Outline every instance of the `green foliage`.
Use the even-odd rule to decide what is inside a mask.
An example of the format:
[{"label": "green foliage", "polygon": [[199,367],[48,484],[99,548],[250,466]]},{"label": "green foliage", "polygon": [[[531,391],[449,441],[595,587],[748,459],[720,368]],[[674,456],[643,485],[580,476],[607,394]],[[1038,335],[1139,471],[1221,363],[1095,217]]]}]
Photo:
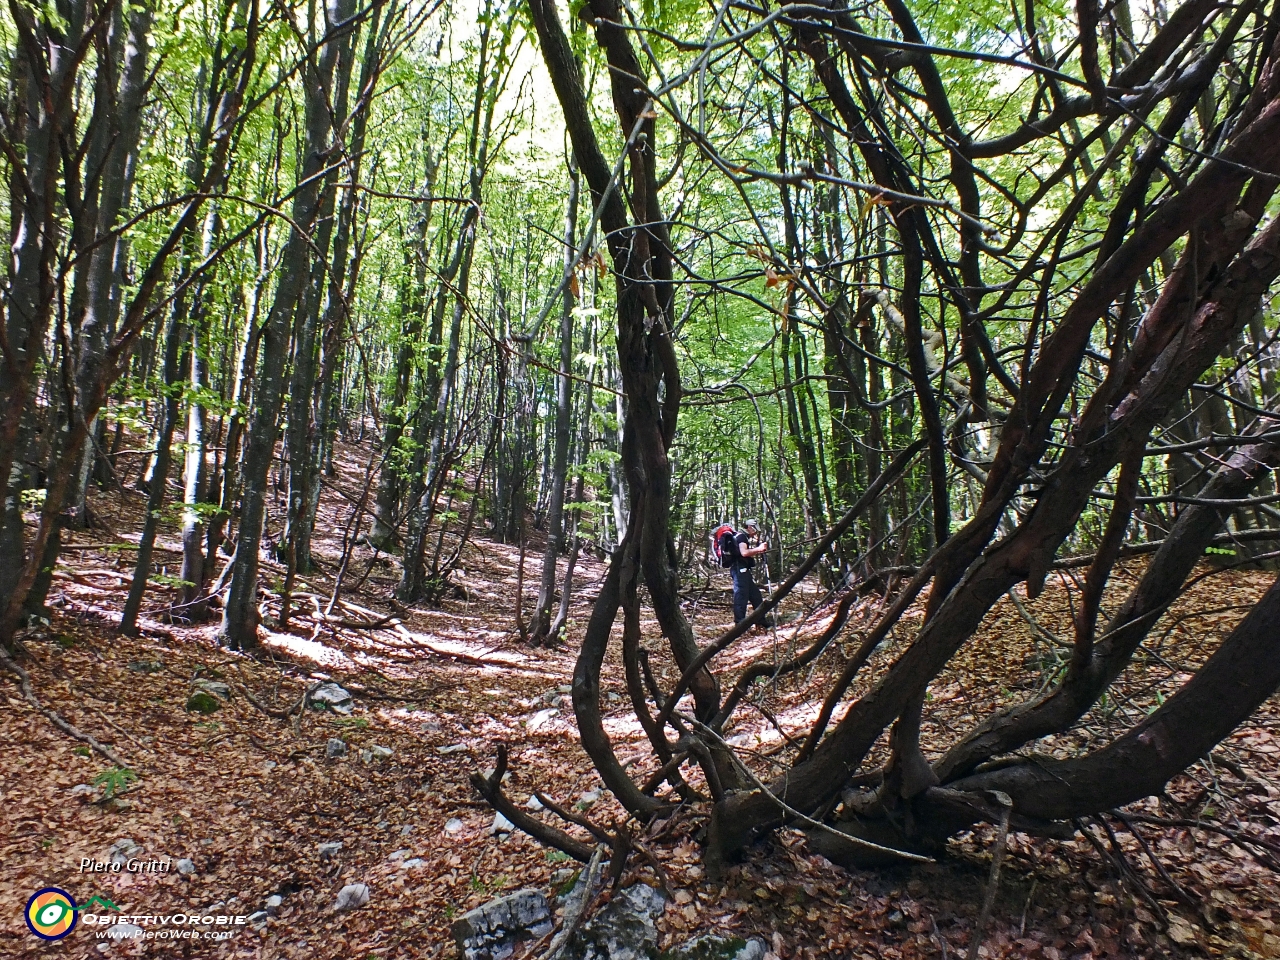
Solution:
[{"label": "green foliage", "polygon": [[124,791],[139,778],[136,772],[128,768],[112,767],[96,775],[93,780],[93,785],[98,787],[102,790],[104,799],[109,801]]},{"label": "green foliage", "polygon": [[206,715],[214,713],[221,709],[221,704],[218,698],[214,695],[205,691],[195,691],[189,697],[186,703],[186,709],[190,712],[194,712]]}]

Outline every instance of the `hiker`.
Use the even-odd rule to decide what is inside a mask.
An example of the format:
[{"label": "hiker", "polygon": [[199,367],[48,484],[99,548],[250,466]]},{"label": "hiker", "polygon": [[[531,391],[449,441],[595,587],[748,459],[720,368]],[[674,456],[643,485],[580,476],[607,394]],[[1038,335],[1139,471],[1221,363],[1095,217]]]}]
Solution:
[{"label": "hiker", "polygon": [[767,542],[752,546],[751,542],[760,534],[757,520],[748,519],[744,522],[745,532],[734,530],[729,524],[722,524],[715,532],[715,550],[723,565],[730,569],[733,586],[735,623],[741,623],[747,616],[748,603],[754,611],[764,602],[759,587],[753,580],[752,569],[755,564],[754,557],[764,554],[768,548]]}]

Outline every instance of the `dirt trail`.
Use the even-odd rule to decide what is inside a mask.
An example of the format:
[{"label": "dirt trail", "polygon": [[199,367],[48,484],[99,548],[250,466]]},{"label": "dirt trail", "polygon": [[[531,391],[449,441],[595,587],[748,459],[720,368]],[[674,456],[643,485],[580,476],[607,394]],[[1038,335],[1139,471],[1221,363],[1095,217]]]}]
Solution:
[{"label": "dirt trail", "polygon": [[[327,489],[316,536],[320,573],[302,579],[288,633],[268,625],[256,660],[218,649],[213,622],[189,627],[159,622],[169,589],[150,592],[140,638],[122,638],[113,631],[130,575],[132,554],[112,546],[136,541],[140,496],[101,495],[94,504],[104,527],[71,537],[55,578],[53,624],[26,636],[23,663],[42,702],[122,757],[139,776],[136,780],[53,727],[7,681],[0,689],[4,774],[0,778],[0,956],[452,957],[448,928],[454,916],[504,891],[549,884],[568,865],[521,834],[491,834],[495,814],[475,797],[466,778],[491,766],[497,742],[510,744],[513,770],[505,789],[521,803],[536,788],[605,822],[618,815],[578,745],[567,692],[575,646],[605,567],[592,556],[579,563],[567,647],[551,651],[523,648],[512,630],[518,548],[478,539],[466,549],[457,595],[435,609],[393,607],[389,600],[396,569],[361,545],[352,568],[359,589],[324,619],[352,498]],[[695,822],[679,818],[649,845],[660,857],[673,898],[660,925],[668,943],[707,928],[766,936],[777,957],[929,957],[962,954],[981,904],[989,836],[962,837],[945,864],[852,874],[808,853],[803,835],[784,831],[718,885],[707,883],[699,864]],[[1152,827],[1145,834],[1189,897],[1144,904],[1083,839],[1066,844],[1014,836],[985,957],[1280,956],[1277,877],[1213,834]],[[127,915],[254,914],[280,896],[265,924],[239,927],[226,940],[109,943],[86,921],[59,944],[42,944],[25,929],[22,907],[38,888],[63,888],[81,903],[101,895]],[[1275,703],[1226,745],[1221,761],[1170,786],[1170,803],[1190,815],[1212,817],[1212,797],[1232,797],[1243,826],[1280,843]],[[1008,694],[988,665],[1041,654],[1025,622],[1006,604],[995,614],[979,649],[933,694],[961,719],[973,703]],[[623,760],[645,762],[641,731],[623,704],[620,666],[606,669],[606,724]],[[330,678],[355,695],[351,714],[311,711],[289,720],[267,715],[293,707],[305,689]],[[691,590],[690,612],[704,640],[731,619],[725,582]],[[783,725],[801,725],[837,651],[816,671],[777,691]],[[139,865],[168,861],[168,871],[92,872],[81,865],[109,860],[112,845],[126,838]],[[734,741],[750,752],[780,741],[764,717],[745,711]],[[730,662],[784,653],[796,640],[786,630],[753,638]],[[367,883],[369,904],[346,914],[333,911],[339,889]],[[525,576],[526,610],[534,595],[542,548],[531,543]],[[1148,882],[1160,883],[1130,837],[1117,839]],[[1127,707],[1138,710],[1160,683],[1138,677]],[[207,715],[187,707],[203,681],[218,707]],[[1259,585],[1241,574],[1229,586],[1243,605]],[[812,587],[790,602],[784,621],[818,598]],[[1079,736],[1047,749],[1075,750],[1089,738],[1088,723]],[[1034,609],[1053,629],[1052,597]],[[284,571],[264,559],[263,578],[270,584]],[[176,533],[169,529],[160,547],[177,552]],[[326,756],[333,740],[345,743],[345,757]],[[814,632],[825,623],[819,611],[803,627]]]}]

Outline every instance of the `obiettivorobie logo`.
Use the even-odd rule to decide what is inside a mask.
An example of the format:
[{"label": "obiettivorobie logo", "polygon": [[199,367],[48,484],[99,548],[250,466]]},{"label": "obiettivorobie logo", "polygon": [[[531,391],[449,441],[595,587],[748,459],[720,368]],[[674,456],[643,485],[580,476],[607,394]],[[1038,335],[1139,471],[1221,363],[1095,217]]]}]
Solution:
[{"label": "obiettivorobie logo", "polygon": [[67,936],[75,928],[79,912],[89,909],[97,905],[118,912],[119,908],[108,899],[95,895],[84,904],[78,906],[72,896],[60,888],[46,887],[37,891],[28,901],[25,916],[28,927],[37,937],[49,941],[57,941]]}]

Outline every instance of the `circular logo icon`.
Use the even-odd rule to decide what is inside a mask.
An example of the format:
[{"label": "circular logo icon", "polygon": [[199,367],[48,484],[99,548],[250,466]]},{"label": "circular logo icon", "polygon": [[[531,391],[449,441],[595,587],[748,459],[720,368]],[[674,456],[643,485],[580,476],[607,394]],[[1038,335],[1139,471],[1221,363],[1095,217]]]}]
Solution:
[{"label": "circular logo icon", "polygon": [[25,916],[28,927],[36,936],[49,941],[57,941],[68,935],[75,926],[77,918],[75,901],[69,894],[59,888],[47,887],[38,891],[29,899],[26,909]]}]

